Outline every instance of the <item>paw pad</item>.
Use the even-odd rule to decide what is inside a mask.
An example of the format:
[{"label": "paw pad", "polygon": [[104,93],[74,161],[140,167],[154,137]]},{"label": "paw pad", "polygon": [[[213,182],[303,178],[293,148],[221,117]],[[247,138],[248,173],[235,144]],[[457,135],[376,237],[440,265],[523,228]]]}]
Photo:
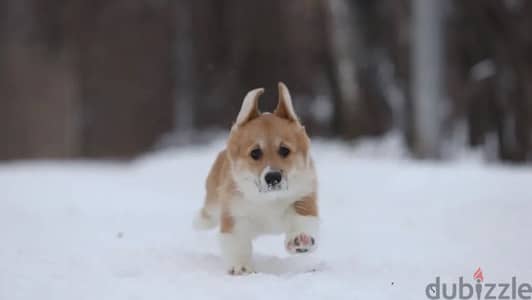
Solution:
[{"label": "paw pad", "polygon": [[316,243],[314,237],[311,236],[303,233],[302,233],[289,238],[287,238],[286,244],[286,248],[288,252],[293,253],[303,253],[312,252],[315,248]]}]

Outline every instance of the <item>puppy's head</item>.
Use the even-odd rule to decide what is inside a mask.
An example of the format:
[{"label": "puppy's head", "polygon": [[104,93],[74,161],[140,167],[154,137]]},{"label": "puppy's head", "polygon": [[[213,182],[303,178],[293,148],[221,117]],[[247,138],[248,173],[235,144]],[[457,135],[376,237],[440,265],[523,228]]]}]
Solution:
[{"label": "puppy's head", "polygon": [[274,112],[261,114],[258,108],[258,99],[265,89],[256,89],[249,92],[244,99],[241,110],[232,128],[227,147],[233,177],[237,187],[249,200],[264,201],[302,196],[313,191],[315,176],[309,153],[310,140],[304,128],[300,123],[293,107],[291,97],[287,88],[283,83],[279,83],[279,102]]}]

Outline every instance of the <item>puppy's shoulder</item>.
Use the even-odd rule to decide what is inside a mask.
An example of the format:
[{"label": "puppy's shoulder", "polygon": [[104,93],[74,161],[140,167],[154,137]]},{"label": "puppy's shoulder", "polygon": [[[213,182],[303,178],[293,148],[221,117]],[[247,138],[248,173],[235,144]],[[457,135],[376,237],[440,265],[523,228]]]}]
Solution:
[{"label": "puppy's shoulder", "polygon": [[224,149],[218,154],[211,168],[208,176],[206,181],[207,189],[215,188],[221,185],[223,180],[227,175],[229,171],[229,163],[227,155],[227,151]]}]

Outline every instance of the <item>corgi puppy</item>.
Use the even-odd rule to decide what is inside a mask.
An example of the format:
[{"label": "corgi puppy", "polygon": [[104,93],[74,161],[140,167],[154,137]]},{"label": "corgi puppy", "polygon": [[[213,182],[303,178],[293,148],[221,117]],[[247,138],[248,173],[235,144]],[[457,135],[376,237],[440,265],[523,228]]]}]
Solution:
[{"label": "corgi puppy", "polygon": [[316,249],[318,232],[317,177],[309,151],[310,141],[294,110],[290,94],[284,83],[278,83],[279,94],[278,105],[273,113],[261,113],[258,108],[258,100],[264,89],[254,89],[245,96],[241,109],[231,130],[225,149],[219,153],[206,180],[206,195],[203,207],[198,214],[195,221],[195,227],[199,229],[210,229],[219,225],[221,252],[229,273],[233,275],[240,275],[253,272],[251,261],[252,253],[252,242],[255,237],[265,234],[285,234],[285,248],[290,254],[308,253]]}]

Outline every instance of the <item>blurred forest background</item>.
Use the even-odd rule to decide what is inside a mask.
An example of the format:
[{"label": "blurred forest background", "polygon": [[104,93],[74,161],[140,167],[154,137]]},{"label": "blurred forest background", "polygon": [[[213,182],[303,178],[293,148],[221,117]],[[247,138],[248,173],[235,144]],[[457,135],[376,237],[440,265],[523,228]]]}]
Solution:
[{"label": "blurred forest background", "polygon": [[366,136],[380,136],[392,132],[400,133],[416,158],[441,158],[445,143],[458,140],[465,147],[483,147],[492,159],[520,162],[532,159],[532,1],[522,0],[248,0],[176,0],[0,0],[0,159],[101,157],[127,158],[151,149],[165,137],[194,136],[219,128],[228,129],[239,109],[243,95],[252,88],[263,87],[267,89],[261,104],[265,111],[275,107],[277,81],[284,81],[291,90],[297,110],[311,135],[354,140]]}]

